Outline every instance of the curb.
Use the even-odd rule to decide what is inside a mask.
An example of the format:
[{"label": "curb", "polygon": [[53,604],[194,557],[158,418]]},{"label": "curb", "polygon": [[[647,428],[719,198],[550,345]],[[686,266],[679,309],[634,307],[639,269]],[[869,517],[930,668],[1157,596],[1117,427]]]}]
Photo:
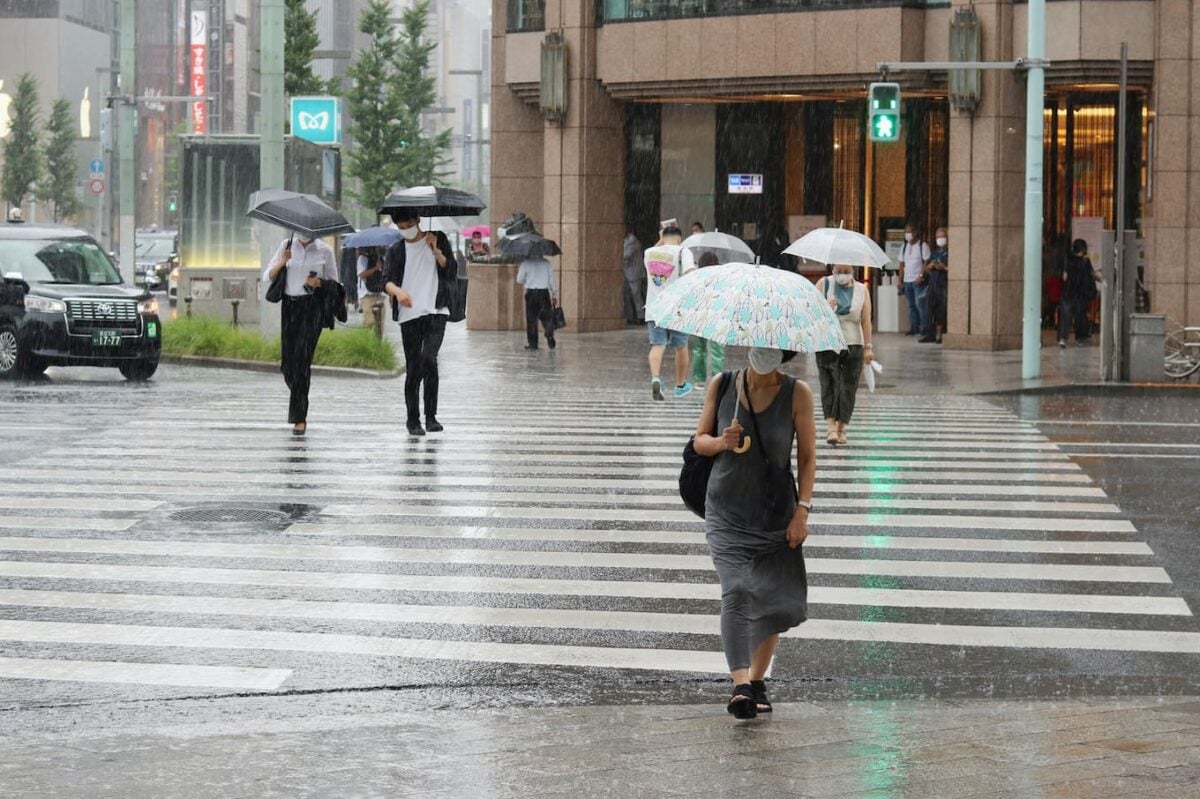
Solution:
[{"label": "curb", "polygon": [[1115,394],[1150,394],[1200,390],[1200,384],[1186,383],[1151,382],[1147,383],[1131,383],[1115,382],[1109,383],[1093,382],[1068,383],[1034,386],[1021,388],[1001,389],[976,392],[976,396],[1059,394],[1089,394],[1101,390]]},{"label": "curb", "polygon": [[[280,365],[274,362],[251,361],[203,356],[161,354],[160,363],[207,368],[213,368],[264,373],[279,373]],[[316,375],[357,379],[394,379],[404,374],[404,368],[399,368],[386,372],[364,369],[318,365],[312,365],[312,373]]]}]

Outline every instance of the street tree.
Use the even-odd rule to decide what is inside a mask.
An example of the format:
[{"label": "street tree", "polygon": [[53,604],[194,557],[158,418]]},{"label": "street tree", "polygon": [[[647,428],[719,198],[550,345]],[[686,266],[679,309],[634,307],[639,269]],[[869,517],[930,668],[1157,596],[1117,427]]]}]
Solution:
[{"label": "street tree", "polygon": [[76,183],[77,165],[76,144],[77,140],[71,103],[63,97],[54,102],[47,128],[49,139],[44,150],[45,176],[40,185],[38,195],[41,202],[52,204],[52,219],[56,222],[71,218],[79,212],[80,204]]},{"label": "street tree", "polygon": [[374,211],[398,183],[401,146],[396,123],[402,111],[395,86],[395,66],[400,46],[394,23],[391,18],[392,4],[387,0],[372,0],[360,17],[360,31],[369,36],[366,48],[358,52],[348,71],[350,86],[346,97],[349,120],[347,133],[354,145],[346,150],[347,174],[358,183],[349,190],[361,205]]},{"label": "street tree", "polygon": [[8,138],[4,143],[4,163],[3,172],[0,176],[0,193],[10,207],[20,207],[42,175],[42,155],[39,149],[38,134],[41,124],[39,108],[37,80],[28,72],[20,77],[13,97]]},{"label": "street tree", "polygon": [[429,0],[422,0],[402,13],[398,59],[393,85],[400,109],[396,131],[402,143],[402,153],[397,177],[400,185],[407,186],[434,184],[446,176],[447,155],[451,140],[450,130],[427,134],[422,121],[423,113],[433,108],[437,100],[435,78],[429,74],[429,59],[437,45],[426,40],[429,18]]},{"label": "street tree", "polygon": [[335,80],[325,80],[316,75],[312,68],[314,54],[320,43],[317,25],[317,13],[308,11],[306,0],[285,0],[285,37],[284,70],[285,92],[289,97],[313,95],[336,94],[340,88]]}]

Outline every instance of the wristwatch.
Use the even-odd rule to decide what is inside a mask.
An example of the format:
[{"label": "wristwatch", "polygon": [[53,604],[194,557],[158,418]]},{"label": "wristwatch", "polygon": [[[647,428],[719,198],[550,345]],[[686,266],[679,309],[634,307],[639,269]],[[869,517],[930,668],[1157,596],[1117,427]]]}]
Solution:
[{"label": "wristwatch", "polygon": [[797,506],[803,507],[811,513],[813,506],[811,501],[801,500],[797,500]]}]

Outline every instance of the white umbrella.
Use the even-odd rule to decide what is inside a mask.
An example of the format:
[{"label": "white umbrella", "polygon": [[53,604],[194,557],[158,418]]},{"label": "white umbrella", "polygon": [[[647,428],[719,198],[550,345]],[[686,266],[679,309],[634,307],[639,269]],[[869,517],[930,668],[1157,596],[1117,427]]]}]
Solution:
[{"label": "white umbrella", "polygon": [[790,245],[782,252],[808,260],[828,265],[840,264],[854,266],[882,268],[890,265],[891,261],[881,248],[870,238],[858,232],[841,228],[826,227],[813,230]]},{"label": "white umbrella", "polygon": [[682,248],[691,252],[696,259],[705,252],[710,252],[718,257],[718,263],[746,262],[755,260],[755,252],[743,241],[735,236],[718,232],[704,232],[691,235],[682,242]]},{"label": "white umbrella", "polygon": [[437,216],[429,219],[426,229],[432,231],[440,231],[449,234],[456,234],[461,231],[461,227],[460,223],[451,217],[443,216]]},{"label": "white umbrella", "polygon": [[695,335],[728,346],[761,347],[804,352],[845,350],[846,345],[839,320],[827,301],[811,282],[801,276],[768,266],[743,263],[731,263],[693,271],[672,282],[647,308],[647,318],[653,318],[659,327]]}]

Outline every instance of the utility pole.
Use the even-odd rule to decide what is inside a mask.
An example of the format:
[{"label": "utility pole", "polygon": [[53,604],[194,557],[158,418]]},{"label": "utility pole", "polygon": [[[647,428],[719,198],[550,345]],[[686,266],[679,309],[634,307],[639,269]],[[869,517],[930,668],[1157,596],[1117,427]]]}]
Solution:
[{"label": "utility pole", "polygon": [[1026,162],[1025,187],[1023,326],[1022,335],[1022,379],[1037,379],[1041,374],[1041,316],[1042,282],[1041,238],[1043,223],[1043,172],[1045,67],[1045,0],[1028,0],[1028,14],[1027,58],[1029,65],[1027,76]]},{"label": "utility pole", "polygon": [[[261,127],[260,132],[260,188],[285,188],[284,149],[284,121],[285,99],[284,83],[285,7],[284,0],[262,0],[260,8],[261,37],[260,46]],[[265,335],[279,333],[281,322],[276,306],[261,302],[260,328]],[[265,265],[274,251],[276,244],[269,235],[260,235],[261,262]],[[260,291],[265,292],[268,286],[260,285]]]},{"label": "utility pole", "polygon": [[[117,117],[119,176],[119,256],[122,279],[133,284],[135,267],[136,199],[137,176],[135,152],[136,102],[117,102],[115,113]],[[135,0],[120,0],[119,13],[119,67],[120,93],[131,97],[137,94],[136,73],[136,17]]]}]

